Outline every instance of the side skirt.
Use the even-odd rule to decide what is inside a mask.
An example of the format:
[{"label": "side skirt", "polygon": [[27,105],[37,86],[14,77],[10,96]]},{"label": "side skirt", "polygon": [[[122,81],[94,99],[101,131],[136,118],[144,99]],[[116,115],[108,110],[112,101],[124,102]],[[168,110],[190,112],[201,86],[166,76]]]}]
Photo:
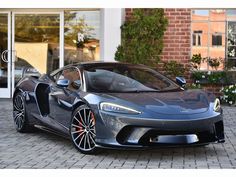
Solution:
[{"label": "side skirt", "polygon": [[70,137],[66,134],[59,132],[55,130],[42,125],[35,125],[33,126],[41,130],[54,134],[62,137],[68,139],[70,139]]}]

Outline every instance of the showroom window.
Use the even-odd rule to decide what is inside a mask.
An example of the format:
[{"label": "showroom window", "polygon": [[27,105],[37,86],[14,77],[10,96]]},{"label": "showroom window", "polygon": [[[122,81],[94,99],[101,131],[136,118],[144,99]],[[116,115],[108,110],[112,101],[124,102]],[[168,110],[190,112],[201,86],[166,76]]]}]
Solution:
[{"label": "showroom window", "polygon": [[[218,58],[222,60],[219,70],[223,69],[223,67],[226,62],[230,62],[236,65],[236,10],[229,10],[217,9],[205,10],[199,9],[201,10],[195,9],[197,10],[192,10],[192,20],[191,24],[192,28],[192,46],[191,51],[192,55],[201,53],[202,58]],[[209,70],[213,69],[207,65],[209,64],[205,61],[201,63],[200,70]],[[196,34],[197,31],[201,31],[201,35],[200,40],[201,45],[199,47]]]},{"label": "showroom window", "polygon": [[84,61],[90,61],[99,60],[100,58],[100,13],[99,9],[95,9],[91,10],[87,10],[65,11],[64,16],[64,65],[81,62]]},{"label": "showroom window", "polygon": [[14,50],[16,50],[15,69],[15,84],[22,78],[23,74],[29,73],[37,75],[44,73],[49,73],[58,68],[59,68],[59,60],[60,46],[59,42],[60,34],[60,17],[59,13],[23,13],[19,12],[14,14],[15,21],[13,21],[14,35]]}]

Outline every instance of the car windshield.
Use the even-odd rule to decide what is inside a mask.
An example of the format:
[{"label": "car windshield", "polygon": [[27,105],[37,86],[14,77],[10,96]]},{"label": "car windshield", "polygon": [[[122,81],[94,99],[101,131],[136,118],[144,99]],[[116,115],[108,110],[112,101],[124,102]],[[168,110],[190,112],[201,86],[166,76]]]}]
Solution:
[{"label": "car windshield", "polygon": [[142,67],[126,66],[117,66],[95,67],[91,68],[84,71],[86,79],[87,87],[88,91],[95,92],[155,92],[175,90],[180,88],[174,82],[155,71],[151,69]]}]

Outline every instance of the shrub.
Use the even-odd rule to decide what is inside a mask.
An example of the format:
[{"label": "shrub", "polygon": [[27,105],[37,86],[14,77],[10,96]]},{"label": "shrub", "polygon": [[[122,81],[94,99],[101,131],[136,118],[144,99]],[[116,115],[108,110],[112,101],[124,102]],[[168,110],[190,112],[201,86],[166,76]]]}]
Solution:
[{"label": "shrub", "polygon": [[190,89],[202,89],[202,88],[201,84],[197,84],[193,83],[191,84],[187,84],[187,88]]},{"label": "shrub", "polygon": [[193,71],[191,77],[194,79],[195,83],[200,83],[204,84],[202,83],[209,84],[223,84],[221,83],[228,84],[229,82],[229,80],[227,75],[225,71],[215,71],[213,72],[209,71],[207,72],[203,71],[195,71],[194,73]]},{"label": "shrub", "polygon": [[199,54],[194,54],[191,59],[191,64],[193,68],[199,70],[200,68],[200,66],[202,59],[200,52]]},{"label": "shrub", "polygon": [[163,37],[168,23],[167,19],[164,15],[164,9],[133,9],[133,15],[131,20],[125,22],[121,27],[122,34],[122,38],[121,45],[117,49],[115,56],[115,60],[120,61],[137,64],[144,64],[150,66],[155,66],[160,60],[159,55],[161,54],[163,47]]},{"label": "shrub", "polygon": [[214,84],[221,83],[221,81],[227,82],[227,80],[226,73],[223,71],[219,72],[212,72],[212,73],[208,75],[208,79],[209,83]]},{"label": "shrub", "polygon": [[199,83],[199,81],[206,78],[206,73],[204,72],[197,71],[199,72],[193,72],[191,77],[194,79],[195,83]]},{"label": "shrub", "polygon": [[204,58],[203,61],[207,61],[207,62],[212,69],[217,70],[218,70],[218,69],[220,65],[223,61],[223,59],[219,57],[220,58],[216,58],[206,57],[208,58]]},{"label": "shrub", "polygon": [[164,62],[164,68],[165,72],[169,77],[173,77],[182,76],[184,75],[184,70],[185,72],[184,66],[182,64],[175,61],[167,61],[169,62]]},{"label": "shrub", "polygon": [[231,85],[227,86],[224,87],[220,90],[223,95],[221,98],[223,102],[227,103],[231,105],[236,105],[236,83],[235,85]]}]

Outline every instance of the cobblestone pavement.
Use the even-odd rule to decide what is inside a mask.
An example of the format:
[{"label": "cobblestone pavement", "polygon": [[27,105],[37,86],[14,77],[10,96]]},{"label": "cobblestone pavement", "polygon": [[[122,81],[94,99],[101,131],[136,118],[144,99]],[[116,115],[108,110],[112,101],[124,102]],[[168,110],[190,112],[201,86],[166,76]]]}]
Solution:
[{"label": "cobblestone pavement", "polygon": [[105,150],[96,155],[85,155],[80,153],[75,149],[70,141],[58,136],[46,132],[40,131],[33,133],[17,133],[14,127],[12,116],[12,107],[11,100],[4,99],[0,99],[0,168],[104,168],[121,168],[125,169],[136,168],[140,169],[141,168],[192,168],[236,168],[236,107],[224,107],[224,118],[225,124],[226,142],[223,144],[213,144],[203,147],[173,148],[160,148],[152,150]]}]

